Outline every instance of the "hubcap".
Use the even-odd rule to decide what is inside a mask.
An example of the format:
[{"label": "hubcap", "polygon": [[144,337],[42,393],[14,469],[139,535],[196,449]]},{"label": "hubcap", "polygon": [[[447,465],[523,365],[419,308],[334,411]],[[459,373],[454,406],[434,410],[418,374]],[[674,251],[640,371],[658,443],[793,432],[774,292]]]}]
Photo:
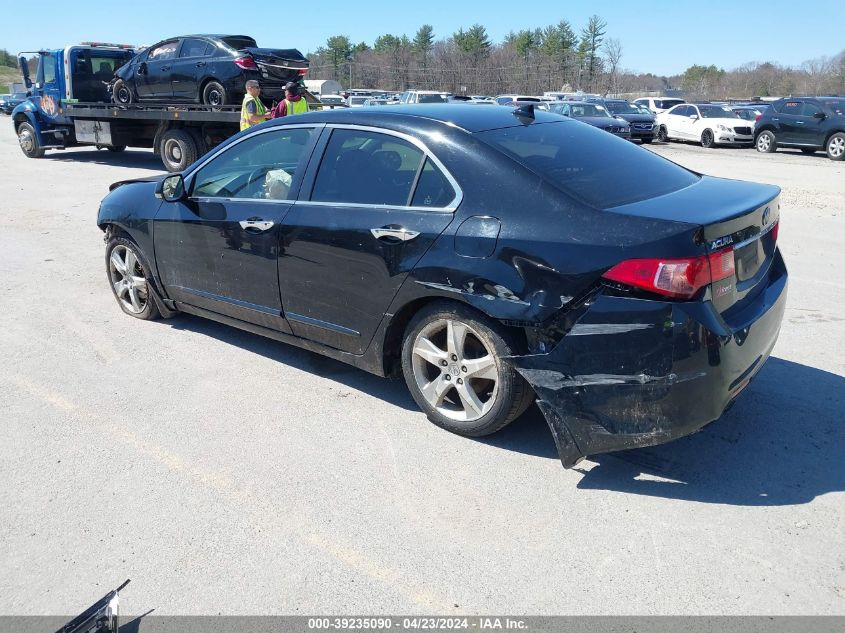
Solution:
[{"label": "hubcap", "polygon": [[770,147],[771,140],[767,134],[763,134],[758,140],[758,148],[764,151]]},{"label": "hubcap", "polygon": [[220,93],[216,90],[212,90],[209,94],[209,100],[210,104],[216,106],[221,105],[222,98]]},{"label": "hubcap", "polygon": [[170,139],[165,143],[165,151],[166,157],[171,163],[177,164],[181,162],[182,158],[182,150],[179,144],[176,140]]},{"label": "hubcap", "polygon": [[22,130],[19,135],[19,141],[20,145],[25,152],[29,152],[33,151],[34,147],[34,138],[29,130]]},{"label": "hubcap", "polygon": [[109,260],[109,274],[116,296],[125,309],[134,314],[139,314],[145,309],[149,298],[147,284],[142,267],[133,251],[125,246],[119,244],[113,250]]},{"label": "hubcap", "polygon": [[448,318],[431,322],[419,333],[414,342],[412,354],[412,365],[415,382],[426,401],[441,414],[456,421],[472,422],[486,415],[495,403],[498,391],[498,370],[495,358],[476,331],[465,323]]},{"label": "hubcap", "polygon": [[829,144],[828,151],[829,154],[834,157],[838,157],[842,155],[845,150],[845,139],[838,137],[831,139]]},{"label": "hubcap", "polygon": [[121,88],[118,92],[118,101],[121,103],[129,103],[130,99],[130,95],[127,88]]}]

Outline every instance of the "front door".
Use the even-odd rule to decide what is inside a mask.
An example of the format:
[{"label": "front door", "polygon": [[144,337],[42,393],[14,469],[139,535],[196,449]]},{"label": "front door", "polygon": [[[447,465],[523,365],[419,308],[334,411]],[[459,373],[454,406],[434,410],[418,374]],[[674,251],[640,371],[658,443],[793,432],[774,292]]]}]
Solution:
[{"label": "front door", "polygon": [[171,99],[173,95],[171,83],[171,68],[177,56],[179,40],[172,40],[158,45],[151,49],[144,60],[136,67],[136,91],[141,99],[156,100],[164,100]]},{"label": "front door", "polygon": [[186,201],[162,203],[155,219],[154,236],[156,263],[166,294],[174,300],[281,331],[291,332],[284,318],[278,282],[278,265],[280,228],[299,186],[305,163],[313,149],[318,127],[288,126],[259,130],[221,152],[187,178],[186,187],[190,194]]},{"label": "front door", "polygon": [[355,354],[363,353],[405,277],[452,220],[454,209],[460,199],[457,187],[433,157],[423,150],[418,142],[399,136],[349,127],[326,129],[327,139],[318,170],[303,187],[303,194],[284,220],[279,271],[281,290],[288,320],[295,334]]}]

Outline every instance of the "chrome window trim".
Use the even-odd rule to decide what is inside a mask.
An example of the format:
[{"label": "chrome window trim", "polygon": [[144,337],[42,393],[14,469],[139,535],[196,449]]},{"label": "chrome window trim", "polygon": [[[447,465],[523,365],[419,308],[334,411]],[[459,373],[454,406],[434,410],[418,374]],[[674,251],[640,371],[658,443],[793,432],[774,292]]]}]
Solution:
[{"label": "chrome window trim", "polygon": [[[190,189],[192,190],[194,185],[194,181],[199,171],[218,156],[245,141],[259,135],[273,132],[281,129],[310,128],[314,129],[318,134],[325,127],[324,123],[316,123],[303,123],[275,126],[261,130],[257,130],[244,136],[223,148],[217,148],[206,158],[199,164],[195,163],[188,177],[190,180]],[[206,201],[215,200],[246,200],[261,201],[263,199],[243,198],[233,198],[210,196],[195,197],[191,194],[190,200],[202,200]],[[263,200],[265,202],[288,202],[292,203],[294,199],[287,199],[283,200]]]},{"label": "chrome window trim", "polygon": [[[424,158],[431,159],[453,188],[455,195],[448,205],[441,207],[414,206],[404,205],[383,205],[359,203],[329,202],[306,200],[297,200],[296,205],[341,207],[356,208],[366,208],[380,210],[418,211],[442,213],[454,213],[463,200],[463,192],[459,184],[449,171],[423,141],[406,133],[388,129],[371,126],[350,124],[337,124],[329,123],[324,126],[328,129],[344,129],[376,133],[395,137],[407,141],[422,151]],[[309,195],[313,194],[313,186]]]}]

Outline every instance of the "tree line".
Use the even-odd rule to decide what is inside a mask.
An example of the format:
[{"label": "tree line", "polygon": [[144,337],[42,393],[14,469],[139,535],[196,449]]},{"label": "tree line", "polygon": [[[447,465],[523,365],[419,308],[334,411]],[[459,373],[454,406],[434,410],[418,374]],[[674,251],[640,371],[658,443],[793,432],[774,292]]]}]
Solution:
[{"label": "tree line", "polygon": [[594,14],[579,30],[565,19],[549,26],[511,32],[499,43],[492,42],[485,26],[477,24],[437,39],[431,25],[423,24],[413,36],[389,34],[380,35],[371,45],[364,42],[355,43],[348,35],[334,35],[315,51],[308,54],[311,61],[309,79],[333,79],[350,88],[379,88],[387,90],[432,89],[461,94],[540,94],[545,91],[578,91],[605,94],[627,94],[682,90],[688,99],[719,99],[798,94],[845,94],[845,49],[837,55],[810,60],[796,67],[784,66],[773,61],[751,62],[728,71],[713,65],[693,65],[680,75],[664,76],[627,70],[622,65],[624,49],[621,40],[607,35],[607,21]]}]

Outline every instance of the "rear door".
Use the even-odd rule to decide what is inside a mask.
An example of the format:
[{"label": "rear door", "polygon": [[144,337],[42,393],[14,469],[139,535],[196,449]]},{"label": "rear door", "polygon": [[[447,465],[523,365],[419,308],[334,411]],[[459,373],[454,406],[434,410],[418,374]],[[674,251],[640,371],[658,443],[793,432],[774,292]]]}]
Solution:
[{"label": "rear door", "polygon": [[329,126],[324,133],[322,159],[304,184],[301,197],[285,218],[281,236],[282,252],[279,262],[279,278],[288,321],[295,334],[355,354],[363,353],[407,274],[451,221],[461,198],[459,187],[419,140],[387,131],[351,126]]},{"label": "rear door", "polygon": [[279,292],[278,271],[280,224],[290,209],[300,183],[304,169],[319,134],[320,126],[289,125],[256,131],[214,156],[191,175],[186,185],[191,195],[186,201],[162,202],[154,222],[154,243],[157,266],[168,296],[175,300],[238,319],[289,333]]},{"label": "rear door", "polygon": [[804,102],[798,100],[790,100],[784,103],[779,113],[776,117],[779,129],[776,133],[777,141],[785,143],[802,143],[803,133],[799,131],[799,128],[803,128],[805,124],[803,113]]},{"label": "rear door", "polygon": [[172,66],[177,57],[179,40],[171,40],[157,45],[149,51],[145,59],[138,66],[136,70],[136,90],[140,99],[155,100],[167,100],[173,97],[171,81],[171,72]]},{"label": "rear door", "polygon": [[206,40],[195,38],[186,38],[180,47],[178,57],[173,60],[170,72],[172,92],[174,98],[182,100],[199,100],[199,80],[204,75],[209,55],[214,48],[212,44]]}]

